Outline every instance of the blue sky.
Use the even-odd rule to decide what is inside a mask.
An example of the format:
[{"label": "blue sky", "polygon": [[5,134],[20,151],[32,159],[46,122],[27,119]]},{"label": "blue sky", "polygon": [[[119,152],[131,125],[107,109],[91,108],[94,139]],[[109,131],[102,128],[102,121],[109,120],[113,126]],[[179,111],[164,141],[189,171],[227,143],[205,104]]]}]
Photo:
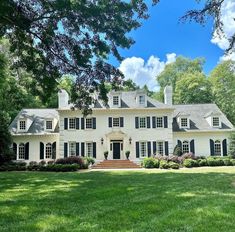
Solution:
[{"label": "blue sky", "polygon": [[[110,62],[121,69],[126,76],[130,77],[128,68],[131,66],[131,73],[138,72],[138,68],[143,68],[140,72],[140,76],[138,77],[132,78],[138,84],[142,85],[146,82],[143,77],[146,73],[149,65],[150,66],[158,65],[158,68],[151,67],[152,73],[158,73],[157,69],[162,71],[167,61],[167,54],[175,54],[170,57],[181,55],[191,58],[204,57],[206,61],[204,68],[205,73],[208,74],[217,65],[224,53],[224,51],[220,47],[225,48],[217,40],[213,43],[211,42],[212,36],[212,19],[208,20],[205,26],[200,25],[193,22],[180,23],[179,18],[188,10],[200,7],[195,0],[161,0],[160,3],[153,7],[149,7],[150,18],[148,20],[144,21],[142,26],[136,30],[131,32],[130,35],[136,42],[130,49],[119,49],[122,56],[128,59],[120,64],[114,58],[110,58]],[[226,0],[229,5],[227,8],[235,14],[235,0]],[[155,89],[153,80],[149,83],[146,81],[150,88]]]}]

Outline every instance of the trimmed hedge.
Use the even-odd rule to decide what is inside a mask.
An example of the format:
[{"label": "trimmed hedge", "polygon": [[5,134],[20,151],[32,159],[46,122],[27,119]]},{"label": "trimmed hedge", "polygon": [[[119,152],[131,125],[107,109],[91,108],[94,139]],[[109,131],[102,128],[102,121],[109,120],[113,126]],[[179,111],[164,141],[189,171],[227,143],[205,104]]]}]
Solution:
[{"label": "trimmed hedge", "polygon": [[189,159],[185,159],[183,163],[183,166],[188,168],[197,167],[199,166],[199,164],[197,160]]},{"label": "trimmed hedge", "polygon": [[148,158],[145,158],[142,163],[142,166],[145,168],[159,168],[159,160],[152,157]]},{"label": "trimmed hedge", "polygon": [[78,171],[80,169],[80,165],[76,164],[51,164],[47,165],[43,166],[44,165],[39,166],[39,171],[60,172],[71,172]]}]

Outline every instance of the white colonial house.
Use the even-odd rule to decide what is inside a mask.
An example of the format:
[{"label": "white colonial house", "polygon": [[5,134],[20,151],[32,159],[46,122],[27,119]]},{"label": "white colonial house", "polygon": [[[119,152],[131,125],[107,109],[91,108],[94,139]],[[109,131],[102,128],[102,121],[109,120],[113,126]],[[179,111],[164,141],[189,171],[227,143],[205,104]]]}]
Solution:
[{"label": "white colonial house", "polygon": [[168,86],[164,90],[165,99],[164,103],[159,102],[147,96],[143,90],[127,92],[110,92],[108,96],[109,98],[109,107],[104,106],[101,101],[97,99],[93,107],[93,113],[85,118],[81,111],[72,109],[69,103],[69,96],[65,90],[58,91],[59,104],[58,109],[22,109],[10,125],[10,130],[14,140],[13,147],[17,160],[35,161],[56,159],[71,156],[88,156],[93,157],[98,161],[104,160],[104,151],[109,151],[108,159],[126,159],[125,152],[130,150],[130,161],[139,162],[142,158],[157,154],[168,155],[172,154],[175,146],[178,145],[182,148],[183,153],[192,152],[198,155],[208,156],[213,155],[226,157],[227,153],[230,133],[235,129],[226,117],[215,104],[172,105],[172,88]]}]

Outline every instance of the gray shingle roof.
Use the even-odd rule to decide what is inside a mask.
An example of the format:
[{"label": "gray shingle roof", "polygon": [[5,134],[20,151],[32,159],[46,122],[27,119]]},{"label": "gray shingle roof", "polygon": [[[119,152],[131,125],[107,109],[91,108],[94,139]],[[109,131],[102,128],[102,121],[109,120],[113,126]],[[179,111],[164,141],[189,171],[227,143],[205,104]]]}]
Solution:
[{"label": "gray shingle roof", "polygon": [[[173,131],[177,132],[184,131],[219,131],[222,129],[234,129],[233,125],[231,123],[221,111],[216,104],[193,104],[191,105],[174,105],[175,111],[174,110],[173,127]],[[211,127],[207,120],[205,118],[212,114],[210,113],[213,112],[217,114],[215,115],[220,115],[221,122],[222,124],[221,128],[215,128]],[[181,116],[186,114],[190,115],[188,116],[190,120],[190,128],[188,129],[181,129],[178,124],[177,121],[177,117]]]},{"label": "gray shingle roof", "polygon": [[[137,101],[136,100],[136,96],[137,98],[138,94],[145,94],[143,91],[139,90],[135,91],[131,91],[125,92],[126,91],[115,92],[113,91],[109,93],[110,98],[109,103],[109,109],[115,108],[117,107],[113,107],[111,103],[112,97],[112,95],[116,95],[119,94],[121,99],[121,107],[119,108],[144,108],[143,106],[139,105]],[[169,109],[167,108],[173,109],[173,107],[171,106],[160,102],[147,96],[147,108],[152,108],[165,109]],[[103,101],[97,100],[97,102],[94,106],[94,108],[106,108],[102,102]]]},{"label": "gray shingle roof", "polygon": [[54,131],[45,131],[44,128],[44,120],[47,119],[51,119],[56,118],[57,120],[60,118],[56,109],[24,109],[20,111],[16,117],[12,122],[9,127],[10,132],[14,135],[14,134],[19,134],[19,132],[17,133],[17,123],[19,119],[28,119],[32,122],[27,132],[20,132],[20,134],[28,134],[26,133],[35,134],[33,133],[42,134],[47,134],[58,133],[59,131],[58,121]]}]

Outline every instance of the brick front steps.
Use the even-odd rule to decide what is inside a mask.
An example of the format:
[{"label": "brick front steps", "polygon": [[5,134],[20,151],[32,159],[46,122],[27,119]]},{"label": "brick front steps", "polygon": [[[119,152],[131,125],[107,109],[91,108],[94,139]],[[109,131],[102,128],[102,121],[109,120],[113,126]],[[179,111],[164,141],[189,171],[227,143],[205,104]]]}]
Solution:
[{"label": "brick front steps", "polygon": [[122,169],[131,168],[140,168],[140,165],[137,164],[129,160],[105,160],[101,162],[97,164],[96,164],[91,168],[94,169],[120,169],[124,168]]}]

